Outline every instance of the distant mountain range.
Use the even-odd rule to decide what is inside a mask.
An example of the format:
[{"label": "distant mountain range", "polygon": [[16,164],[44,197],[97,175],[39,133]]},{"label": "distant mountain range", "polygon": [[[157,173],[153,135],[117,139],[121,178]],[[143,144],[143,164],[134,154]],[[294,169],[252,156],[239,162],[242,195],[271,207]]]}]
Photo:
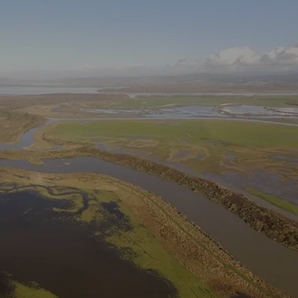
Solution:
[{"label": "distant mountain range", "polygon": [[139,76],[94,76],[72,77],[62,77],[47,79],[24,79],[4,78],[0,78],[0,86],[54,86],[77,87],[107,87],[110,83],[111,87],[119,86],[117,87],[138,84],[138,85],[149,84],[172,83],[176,82],[183,83],[189,82],[206,83],[218,82],[229,83],[258,83],[262,82],[266,83],[276,81],[276,82],[293,83],[298,84],[298,71],[284,71],[272,72],[260,71],[256,72],[252,71],[242,71],[244,72],[214,73],[206,73],[179,75],[153,75],[147,76],[143,75]]},{"label": "distant mountain range", "polygon": [[38,70],[22,71],[7,73],[2,80],[0,74],[0,86],[55,86],[78,87],[118,87],[122,86],[129,87],[153,86],[181,84],[202,86],[207,84],[227,84],[262,85],[282,85],[287,87],[290,85],[296,85],[298,80],[298,45],[292,46],[280,46],[264,53],[259,54],[247,46],[237,47],[231,47],[220,51],[216,54],[205,58],[190,62],[187,58],[181,59],[172,64],[156,66],[136,66],[132,65],[103,67],[95,66],[89,66],[77,68],[70,70]]}]

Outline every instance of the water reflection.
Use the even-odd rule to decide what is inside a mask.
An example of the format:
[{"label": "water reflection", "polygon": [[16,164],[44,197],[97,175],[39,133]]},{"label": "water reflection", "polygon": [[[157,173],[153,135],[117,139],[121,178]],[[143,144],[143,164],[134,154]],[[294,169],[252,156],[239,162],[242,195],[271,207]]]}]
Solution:
[{"label": "water reflection", "polygon": [[264,118],[281,118],[285,117],[290,118],[298,118],[298,108],[275,108],[258,106],[246,105],[227,105],[222,108],[224,112],[230,115],[241,116],[256,116]]},{"label": "water reflection", "polygon": [[94,109],[81,109],[82,111],[97,114],[103,114],[123,116],[128,115],[134,115],[145,118],[158,119],[183,119],[204,118],[225,119],[236,118],[251,119],[256,118],[260,119],[277,118],[298,118],[298,109],[292,108],[282,108],[276,109],[258,106],[240,105],[224,105],[217,107],[205,105],[185,105],[187,106],[167,107],[162,107],[156,110],[147,108],[137,109],[112,109],[108,108]]}]

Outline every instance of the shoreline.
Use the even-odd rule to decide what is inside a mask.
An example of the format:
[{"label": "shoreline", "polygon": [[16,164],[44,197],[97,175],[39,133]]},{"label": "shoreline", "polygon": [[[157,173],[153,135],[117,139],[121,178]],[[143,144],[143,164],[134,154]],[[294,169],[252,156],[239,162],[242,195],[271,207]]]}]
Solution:
[{"label": "shoreline", "polygon": [[[9,148],[5,150],[0,151],[0,158],[5,159],[26,159],[33,163],[42,163],[41,159],[46,158],[61,158],[66,157],[89,156],[97,157],[107,161],[127,166],[132,168],[138,170],[161,177],[167,180],[172,181],[189,188],[196,192],[203,194],[210,200],[223,206],[230,211],[236,214],[245,222],[257,231],[261,232],[280,243],[292,249],[298,250],[298,223],[277,212],[265,208],[260,206],[243,195],[225,187],[218,183],[202,177],[196,177],[171,166],[127,154],[118,154],[96,149],[91,143],[86,146],[69,150],[53,150],[49,147],[46,152],[24,150],[20,151]],[[36,132],[41,131],[40,139],[51,144],[55,143],[54,139],[45,138],[44,130],[51,121],[52,125],[61,122],[58,120],[50,119],[50,121],[46,121],[35,133],[36,127],[31,128],[31,142],[35,143],[34,140]],[[63,142],[65,144],[78,145],[73,142]]]},{"label": "shoreline", "polygon": [[90,145],[89,147],[85,146],[78,149],[41,152],[20,151],[14,150],[0,152],[0,159],[27,160],[32,163],[37,164],[43,164],[42,159],[54,158],[56,159],[71,158],[87,156],[98,158],[105,161],[129,167],[135,170],[154,175],[168,181],[174,182],[195,192],[205,196],[208,200],[215,202],[236,215],[247,224],[255,230],[264,234],[279,243],[298,252],[298,222],[294,221],[279,213],[260,206],[243,195],[228,189],[215,182],[202,178],[189,175],[172,167],[127,154],[117,154],[97,149]]},{"label": "shoreline", "polygon": [[[118,191],[126,193],[126,196],[119,198],[128,204],[133,212],[153,235],[165,246],[167,250],[191,272],[208,285],[215,288],[219,292],[246,294],[247,295],[260,298],[283,297],[289,297],[252,273],[242,265],[199,227],[190,221],[174,207],[170,204],[163,201],[161,197],[145,190],[139,187],[112,177],[100,174],[87,173],[83,174],[48,174],[7,168],[3,168],[3,173],[6,179],[11,176],[10,181],[16,179],[21,181],[21,184],[27,185],[36,189],[35,183],[30,181],[38,179],[39,185],[47,185],[47,180],[50,181],[49,188],[52,185],[64,186],[71,187],[70,182],[74,180],[79,188],[95,189],[99,188],[100,183],[111,183],[111,186],[116,187]],[[191,263],[189,260],[189,254],[196,256]],[[212,268],[213,274],[207,273]],[[152,222],[152,216],[157,220]]]}]

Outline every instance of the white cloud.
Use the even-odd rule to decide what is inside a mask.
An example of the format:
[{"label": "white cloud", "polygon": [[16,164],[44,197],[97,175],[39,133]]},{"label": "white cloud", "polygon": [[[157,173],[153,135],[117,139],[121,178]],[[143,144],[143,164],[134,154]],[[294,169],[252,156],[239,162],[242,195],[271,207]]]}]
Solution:
[{"label": "white cloud", "polygon": [[19,73],[13,73],[7,77],[32,77],[36,78],[65,77],[77,77],[116,76],[145,76],[168,75],[179,75],[200,73],[204,72],[224,74],[230,72],[243,72],[248,71],[251,73],[266,73],[288,71],[294,71],[298,73],[298,45],[287,47],[279,47],[264,53],[257,53],[252,49],[246,46],[238,47],[233,47],[221,50],[218,54],[212,55],[207,58],[191,62],[186,58],[180,59],[176,62],[170,65],[152,66],[151,67],[139,65],[117,65],[104,67],[83,65],[72,70],[40,71],[27,71]]},{"label": "white cloud", "polygon": [[290,47],[277,47],[277,48],[262,54],[258,54],[254,52],[251,48],[247,47],[236,47],[230,48],[220,51],[217,55],[213,55],[203,60],[198,62],[198,70],[210,71],[214,71],[222,69],[229,70],[239,70],[243,71],[248,70],[252,70],[259,71],[257,70],[267,71],[276,70],[278,65],[279,70],[298,70],[298,46],[292,46]]},{"label": "white cloud", "polygon": [[260,62],[262,63],[277,64],[298,64],[298,46],[294,46],[296,47],[279,47],[264,54],[260,56]]},{"label": "white cloud", "polygon": [[240,64],[246,64],[257,63],[259,58],[255,53],[253,50],[248,47],[232,47],[234,48],[230,48],[223,50],[221,50],[217,55],[213,55],[208,58],[204,60],[203,65],[226,66],[232,66]]}]

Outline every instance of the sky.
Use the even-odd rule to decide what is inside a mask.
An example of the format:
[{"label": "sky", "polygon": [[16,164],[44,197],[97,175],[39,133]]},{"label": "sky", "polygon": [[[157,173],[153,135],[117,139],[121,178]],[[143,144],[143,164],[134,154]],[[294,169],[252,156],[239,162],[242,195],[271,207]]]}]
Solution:
[{"label": "sky", "polygon": [[[283,50],[298,44],[298,0],[292,0],[150,0],[0,0],[0,74],[19,71],[40,70],[77,70],[89,68],[147,66],[152,67],[177,64],[214,64],[214,59],[226,59],[226,55],[233,55],[233,64],[242,55],[256,56],[245,58],[242,62],[260,60],[262,55],[283,46]],[[220,52],[231,48],[230,52]],[[292,47],[292,52],[296,54]]]}]

